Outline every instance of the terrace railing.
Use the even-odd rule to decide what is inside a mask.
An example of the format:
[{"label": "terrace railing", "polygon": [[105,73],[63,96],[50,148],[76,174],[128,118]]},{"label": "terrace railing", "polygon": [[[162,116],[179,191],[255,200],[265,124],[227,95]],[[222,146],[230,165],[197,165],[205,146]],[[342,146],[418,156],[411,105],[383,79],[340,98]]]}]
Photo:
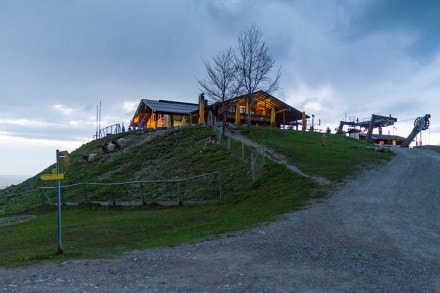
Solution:
[{"label": "terrace railing", "polygon": [[121,125],[119,124],[115,124],[99,129],[99,131],[94,135],[95,139],[103,138],[104,137],[108,135],[117,134],[122,132]]}]

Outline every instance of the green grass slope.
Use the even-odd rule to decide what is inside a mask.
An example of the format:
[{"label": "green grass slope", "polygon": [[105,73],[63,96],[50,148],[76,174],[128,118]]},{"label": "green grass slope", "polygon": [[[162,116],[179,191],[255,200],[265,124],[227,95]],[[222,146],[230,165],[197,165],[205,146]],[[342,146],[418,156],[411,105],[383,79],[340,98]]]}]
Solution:
[{"label": "green grass slope", "polygon": [[364,142],[344,136],[332,134],[326,134],[327,143],[323,147],[322,140],[323,133],[316,133],[297,131],[289,131],[278,129],[260,127],[254,129],[246,135],[251,139],[276,151],[286,156],[288,163],[296,166],[307,174],[322,176],[330,180],[339,182],[348,176],[353,176],[362,167],[372,163],[376,163],[390,157],[390,153],[385,148],[383,152],[373,152],[367,148],[368,145]]},{"label": "green grass slope", "polygon": [[[0,227],[0,265],[18,265],[53,259],[58,260],[73,258],[95,257],[115,255],[128,250],[185,243],[251,227],[260,223],[272,220],[281,214],[302,206],[311,198],[324,195],[329,186],[324,188],[313,181],[293,173],[283,166],[267,159],[258,158],[255,181],[251,180],[250,159],[253,150],[233,141],[224,140],[220,143],[214,139],[213,130],[208,127],[192,127],[160,132],[143,131],[126,133],[127,147],[118,153],[103,155],[99,148],[109,137],[86,144],[71,154],[71,165],[67,170],[63,185],[84,182],[109,182],[174,178],[183,178],[204,173],[222,171],[223,198],[219,201],[201,205],[172,207],[173,208],[145,206],[123,208],[87,206],[63,207],[63,255],[57,256],[56,212],[53,206],[41,208],[32,207],[25,213],[37,215],[34,219],[23,223]],[[248,136],[285,154],[289,161],[311,174],[317,174],[337,181],[351,174],[358,166],[390,158],[392,154],[367,151],[364,144],[342,137],[331,136],[326,147],[321,146],[320,136],[316,134],[256,128]],[[2,191],[1,196],[47,185],[52,187],[55,182],[41,182],[39,174],[20,185]],[[81,159],[82,154],[96,152],[100,155],[96,162],[88,163]],[[83,199],[83,191],[71,191],[68,196],[71,201]],[[198,183],[185,187],[190,191],[197,188]],[[203,186],[208,192],[215,182]],[[102,191],[94,190],[91,196],[97,196]],[[342,158],[344,151],[351,159]],[[49,172],[52,167],[48,167],[43,173]]]},{"label": "green grass slope", "polygon": [[[61,181],[63,186],[81,183],[111,183],[133,181],[169,180],[181,179],[213,172],[221,172],[223,184],[222,188],[225,195],[248,187],[251,182],[243,179],[250,174],[247,162],[240,159],[240,155],[236,155],[225,147],[219,144],[212,129],[207,127],[193,127],[191,128],[182,128],[170,131],[143,131],[129,132],[96,140],[82,146],[70,154],[70,166],[65,170],[65,179]],[[135,185],[129,186],[79,186],[63,189],[63,200],[74,202],[85,202],[84,193],[88,200],[130,200],[128,193],[140,195],[139,187]],[[49,173],[56,165],[52,165],[34,177],[18,185],[5,190],[2,194],[15,194],[29,190],[37,190],[42,187],[55,187],[55,181],[40,181],[40,175]],[[218,193],[218,177],[213,177],[211,181],[199,182],[188,182],[194,186],[180,186],[183,193],[187,190],[193,194],[196,186],[200,185],[202,189],[198,193],[212,193],[214,198]],[[104,154],[100,147],[106,142],[123,136],[127,141],[124,149],[114,153]],[[172,195],[174,186],[159,184],[151,184],[142,187],[144,193],[152,192]],[[36,205],[41,205],[40,192],[30,194],[25,200],[34,201]],[[82,159],[83,154],[97,153],[97,161],[89,163]],[[49,199],[53,201],[56,194],[56,189],[44,191],[44,200]],[[11,206],[8,212],[12,212]]]}]

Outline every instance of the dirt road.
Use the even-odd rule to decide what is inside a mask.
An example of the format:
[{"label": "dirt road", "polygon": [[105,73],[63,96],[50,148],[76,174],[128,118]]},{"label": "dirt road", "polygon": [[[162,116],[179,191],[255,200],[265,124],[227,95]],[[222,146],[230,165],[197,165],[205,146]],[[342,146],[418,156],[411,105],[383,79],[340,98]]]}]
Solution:
[{"label": "dirt road", "polygon": [[320,203],[315,203],[304,209],[284,216],[278,221],[244,232],[194,244],[175,247],[136,251],[114,259],[102,259],[69,261],[59,264],[43,264],[12,269],[0,268],[0,291],[5,292],[270,292],[310,291],[341,292],[347,291],[384,292],[406,292],[411,291],[440,292],[440,155],[426,150],[396,149],[398,155],[388,164],[365,172],[360,176]]}]

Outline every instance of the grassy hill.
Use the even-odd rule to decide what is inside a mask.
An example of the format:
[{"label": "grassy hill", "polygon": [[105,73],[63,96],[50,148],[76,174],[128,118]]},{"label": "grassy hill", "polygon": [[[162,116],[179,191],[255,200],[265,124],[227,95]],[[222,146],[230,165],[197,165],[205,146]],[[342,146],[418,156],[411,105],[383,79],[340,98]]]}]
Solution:
[{"label": "grassy hill", "polygon": [[[247,164],[231,151],[219,144],[212,129],[204,127],[194,127],[177,129],[172,131],[154,131],[148,130],[132,132],[111,136],[96,140],[82,146],[70,154],[70,165],[65,171],[65,178],[62,182],[63,186],[81,183],[109,183],[133,181],[174,180],[215,172],[221,171],[223,178],[223,193],[227,194],[244,189],[250,184],[249,180],[243,180],[249,173]],[[130,186],[86,186],[87,200],[130,200],[128,193],[132,196],[141,193],[138,185],[134,184]],[[42,187],[55,187],[55,181],[41,181],[39,176],[50,172],[56,165],[52,165],[38,174],[19,185],[7,189],[4,193],[20,193],[29,190],[37,190]],[[63,197],[64,201],[79,202],[84,202],[84,186],[74,186],[63,190]],[[101,149],[102,144],[122,136],[126,141],[126,147],[122,150],[114,153],[104,154]],[[203,193],[209,192],[214,194],[218,194],[217,182],[211,180],[218,180],[218,176],[197,182],[191,181],[192,186],[191,193],[195,192],[195,185],[199,185]],[[159,184],[147,184],[141,191],[147,195],[150,190],[156,193],[168,193],[168,198],[173,192],[174,186]],[[89,163],[82,159],[82,155],[96,153],[98,157],[96,161]],[[57,192],[53,189],[44,191],[45,200],[52,200]],[[36,204],[40,204],[40,194],[30,194],[26,201],[31,201],[36,197]],[[187,188],[180,186],[184,194]],[[11,206],[8,212],[12,212]],[[163,199],[158,196],[158,200]]]},{"label": "grassy hill", "polygon": [[[50,172],[52,166],[19,185],[1,191],[0,196],[22,193],[28,190],[37,190],[37,195],[29,193],[8,201],[9,214],[15,212],[36,215],[32,220],[19,224],[0,227],[0,265],[11,265],[28,263],[42,260],[101,256],[121,253],[128,250],[189,242],[219,234],[244,229],[275,218],[281,214],[302,206],[311,198],[323,196],[333,186],[322,186],[310,179],[293,173],[284,166],[257,155],[256,151],[237,142],[224,139],[220,141],[212,128],[198,126],[167,131],[137,131],[93,141],[84,145],[70,154],[71,166],[65,170],[65,179],[61,184],[74,186],[63,191],[63,201],[86,203],[95,200],[122,200],[139,199],[139,195],[148,197],[148,201],[175,200],[176,191],[185,199],[216,200],[202,205],[171,207],[148,205],[133,207],[99,207],[87,204],[73,207],[63,207],[63,228],[64,254],[56,257],[56,212],[54,206],[41,205],[54,197],[54,190],[38,191],[42,187],[54,187],[54,181],[43,182],[38,178],[41,174]],[[290,164],[294,164],[310,175],[318,175],[338,183],[348,176],[353,176],[360,167],[388,159],[392,156],[389,152],[373,152],[366,149],[367,144],[341,136],[329,135],[327,146],[321,146],[321,134],[264,128],[254,128],[248,137],[283,154]],[[214,176],[180,185],[177,191],[175,184],[150,183],[114,186],[95,186],[77,185],[84,182],[105,183],[157,180],[180,179],[213,172],[221,172],[221,176]],[[99,147],[105,142],[122,135],[127,141],[127,148],[115,153],[104,155]],[[98,153],[98,160],[89,164],[82,159],[82,154]],[[254,166],[256,176],[254,181],[250,166]],[[0,205],[4,219],[5,200]],[[218,201],[220,181],[222,198]]]}]

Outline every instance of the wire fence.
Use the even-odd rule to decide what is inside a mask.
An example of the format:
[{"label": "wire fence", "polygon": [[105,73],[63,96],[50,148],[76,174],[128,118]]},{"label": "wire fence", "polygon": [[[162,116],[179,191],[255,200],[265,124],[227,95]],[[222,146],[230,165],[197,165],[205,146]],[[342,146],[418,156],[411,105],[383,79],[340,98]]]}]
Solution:
[{"label": "wire fence", "polygon": [[[113,183],[80,183],[61,186],[62,194],[62,203],[67,206],[82,205],[122,206],[157,205],[163,206],[184,205],[201,203],[216,200],[221,200],[223,196],[223,182],[222,173],[219,171],[181,179],[159,180],[144,180]],[[43,206],[57,205],[57,188],[53,187],[44,187],[16,194],[0,194],[0,215],[17,214]],[[224,147],[234,156],[247,166],[249,175],[254,183],[265,166],[265,147],[250,147],[241,141],[222,136],[221,130],[217,128],[216,135],[219,143]]]},{"label": "wire fence", "polygon": [[[62,202],[64,206],[87,205],[112,206],[130,206],[153,205],[166,206],[187,205],[210,202],[222,199],[222,173],[219,171],[181,179],[132,181],[115,183],[80,183],[61,186],[62,194]],[[34,208],[50,205],[57,206],[57,191],[56,187],[42,187],[37,189],[32,190],[21,193],[4,195],[0,196],[0,215],[18,214]]]},{"label": "wire fence", "polygon": [[217,138],[220,143],[230,152],[238,158],[240,158],[244,163],[248,165],[249,174],[252,178],[253,182],[255,182],[258,176],[262,171],[264,167],[265,163],[266,154],[264,146],[252,147],[247,145],[242,141],[233,139],[229,136],[223,136],[221,128],[215,128]]}]

